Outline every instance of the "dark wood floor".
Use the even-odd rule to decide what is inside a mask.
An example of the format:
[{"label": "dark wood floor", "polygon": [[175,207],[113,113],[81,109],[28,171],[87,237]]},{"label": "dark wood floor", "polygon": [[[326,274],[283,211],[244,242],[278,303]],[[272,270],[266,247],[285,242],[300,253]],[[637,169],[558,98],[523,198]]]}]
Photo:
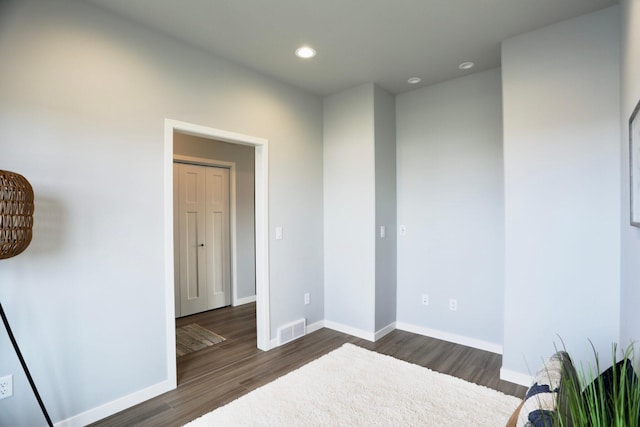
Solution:
[{"label": "dark wood floor", "polygon": [[339,347],[347,342],[403,360],[417,364],[519,397],[524,396],[527,388],[498,379],[502,356],[491,353],[402,331],[396,330],[374,343],[327,329],[322,329],[290,343],[267,352],[256,349],[255,304],[247,304],[239,307],[229,307],[179,319],[175,322],[177,327],[192,323],[197,323],[228,339],[223,343],[177,358],[178,388],[141,404],[93,424],[91,426],[180,426],[261,386]]}]

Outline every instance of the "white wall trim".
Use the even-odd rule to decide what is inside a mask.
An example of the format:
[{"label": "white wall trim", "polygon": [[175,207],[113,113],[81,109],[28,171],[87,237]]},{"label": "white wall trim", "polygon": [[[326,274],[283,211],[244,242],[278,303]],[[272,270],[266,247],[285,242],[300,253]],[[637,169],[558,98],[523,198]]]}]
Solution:
[{"label": "white wall trim", "polygon": [[401,322],[396,322],[396,328],[405,331],[446,341],[498,354],[503,354],[503,345],[460,335],[438,330],[423,327]]},{"label": "white wall trim", "polygon": [[306,326],[306,334],[309,334],[316,331],[321,329],[325,327],[324,322],[324,320],[322,320]]},{"label": "white wall trim", "polygon": [[237,269],[237,237],[236,184],[236,163],[212,159],[203,158],[188,156],[174,154],[173,158],[175,162],[211,167],[219,167],[229,169],[229,174],[230,180],[229,184],[230,194],[230,239],[231,261],[231,302],[233,306],[242,305],[237,303],[238,296]]},{"label": "white wall trim", "polygon": [[396,329],[396,322],[392,322],[392,323],[384,327],[376,332],[374,336],[374,341],[377,341],[383,337],[390,333]]},{"label": "white wall trim", "polygon": [[500,379],[506,381],[528,387],[532,385],[533,378],[530,374],[526,374],[502,368],[500,370]]},{"label": "white wall trim", "polygon": [[173,390],[177,385],[176,359],[175,352],[175,318],[173,224],[173,160],[174,154],[173,133],[177,132],[255,148],[255,234],[256,256],[256,302],[257,348],[266,351],[271,348],[270,331],[270,306],[268,229],[268,140],[261,138],[165,118],[164,127],[164,213],[165,239],[165,291],[166,305],[167,375]]},{"label": "white wall trim", "polygon": [[97,421],[128,408],[134,406],[175,388],[170,379],[107,403],[77,415],[55,423],[55,427],[82,427]]},{"label": "white wall trim", "polygon": [[252,296],[241,298],[234,298],[232,305],[235,307],[238,306],[251,303],[256,302],[256,296],[254,295]]},{"label": "white wall trim", "polygon": [[171,390],[177,388],[177,378],[175,328],[175,287],[174,264],[174,202],[173,189],[174,185],[173,172],[173,131],[179,124],[165,118],[164,127],[164,151],[163,155],[164,181],[164,254],[165,258],[164,262],[165,302],[165,317],[167,379]]},{"label": "white wall trim", "polygon": [[375,341],[375,333],[366,331],[360,329],[345,325],[336,322],[324,320],[324,326],[327,328],[350,335],[373,342]]}]

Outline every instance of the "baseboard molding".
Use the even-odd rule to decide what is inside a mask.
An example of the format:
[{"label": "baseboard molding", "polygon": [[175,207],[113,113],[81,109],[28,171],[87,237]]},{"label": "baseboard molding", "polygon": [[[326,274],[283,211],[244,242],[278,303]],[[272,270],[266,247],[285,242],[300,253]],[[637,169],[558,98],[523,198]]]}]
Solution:
[{"label": "baseboard molding", "polygon": [[327,328],[350,335],[373,342],[375,342],[375,333],[366,331],[360,329],[345,325],[336,322],[324,320],[324,326]]},{"label": "baseboard molding", "polygon": [[306,334],[310,334],[311,333],[321,329],[324,327],[324,321],[319,321],[314,323],[306,326]]},{"label": "baseboard molding", "polygon": [[423,327],[401,322],[396,322],[396,328],[405,331],[442,340],[498,354],[503,355],[503,346],[499,344],[447,332]]},{"label": "baseboard molding", "polygon": [[121,411],[132,407],[138,404],[158,396],[173,389],[171,381],[167,380],[118,399],[69,418],[55,423],[55,427],[82,427],[100,420]]},{"label": "baseboard molding", "polygon": [[500,379],[506,381],[517,384],[527,387],[531,386],[533,379],[531,375],[518,372],[510,370],[504,368],[500,368]]},{"label": "baseboard molding", "polygon": [[374,341],[376,341],[380,339],[391,332],[396,329],[396,322],[392,322],[392,323],[381,329],[376,332],[374,336]]},{"label": "baseboard molding", "polygon": [[256,302],[256,295],[242,298],[234,298],[232,305],[235,307],[246,304]]}]

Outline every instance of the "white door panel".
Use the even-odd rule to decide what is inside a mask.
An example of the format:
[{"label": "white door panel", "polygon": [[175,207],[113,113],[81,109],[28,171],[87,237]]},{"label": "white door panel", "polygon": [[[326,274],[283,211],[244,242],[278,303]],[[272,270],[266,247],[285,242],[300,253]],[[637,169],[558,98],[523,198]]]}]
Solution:
[{"label": "white door panel", "polygon": [[230,304],[230,279],[229,270],[230,262],[229,249],[229,169],[175,163],[174,168],[174,179],[177,183],[174,203],[176,235],[176,255],[177,259],[176,284],[180,302],[176,304],[176,315],[179,317],[225,306]]},{"label": "white door panel", "polygon": [[206,199],[208,223],[207,235],[208,247],[210,251],[208,270],[209,284],[209,306],[216,308],[225,306],[230,304],[230,293],[229,220],[229,169],[209,167],[207,171],[207,195]]}]

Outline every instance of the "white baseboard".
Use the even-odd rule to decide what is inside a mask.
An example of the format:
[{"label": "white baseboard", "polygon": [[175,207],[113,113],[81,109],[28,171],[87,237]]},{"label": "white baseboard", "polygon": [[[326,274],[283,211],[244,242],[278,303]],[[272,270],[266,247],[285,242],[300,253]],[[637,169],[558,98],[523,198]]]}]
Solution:
[{"label": "white baseboard", "polygon": [[256,295],[242,298],[234,298],[233,303],[232,301],[232,306],[236,307],[242,305],[256,302]]},{"label": "white baseboard", "polygon": [[[369,332],[335,322],[323,320],[306,326],[306,334],[314,332],[325,327],[336,331],[374,342],[378,340],[396,329],[396,324],[394,322],[374,333]],[[277,343],[274,338],[271,342],[271,348],[277,347]]]},{"label": "white baseboard", "polygon": [[366,331],[360,329],[345,325],[336,322],[324,320],[324,326],[327,328],[350,335],[373,342],[376,340],[375,333]]},{"label": "white baseboard", "polygon": [[381,329],[376,332],[374,336],[374,340],[376,341],[380,339],[391,332],[396,329],[396,322],[392,322],[392,323]]},{"label": "white baseboard", "polygon": [[500,379],[506,381],[517,384],[527,387],[531,386],[533,379],[531,375],[518,372],[510,370],[504,368],[500,368]]},{"label": "white baseboard", "polygon": [[503,355],[503,346],[499,344],[447,332],[423,327],[401,322],[396,322],[396,328],[405,331],[442,340],[498,354]]},{"label": "white baseboard", "polygon": [[306,326],[306,334],[309,334],[323,328],[324,326],[324,321],[322,320]]},{"label": "white baseboard", "polygon": [[395,321],[374,333],[355,328],[335,322],[324,320],[324,326],[328,328],[333,330],[351,335],[359,338],[374,342],[378,340],[391,332],[396,329],[396,325]]},{"label": "white baseboard", "polygon": [[55,427],[82,427],[134,406],[173,389],[172,382],[167,380],[118,399],[69,418],[55,423]]}]

